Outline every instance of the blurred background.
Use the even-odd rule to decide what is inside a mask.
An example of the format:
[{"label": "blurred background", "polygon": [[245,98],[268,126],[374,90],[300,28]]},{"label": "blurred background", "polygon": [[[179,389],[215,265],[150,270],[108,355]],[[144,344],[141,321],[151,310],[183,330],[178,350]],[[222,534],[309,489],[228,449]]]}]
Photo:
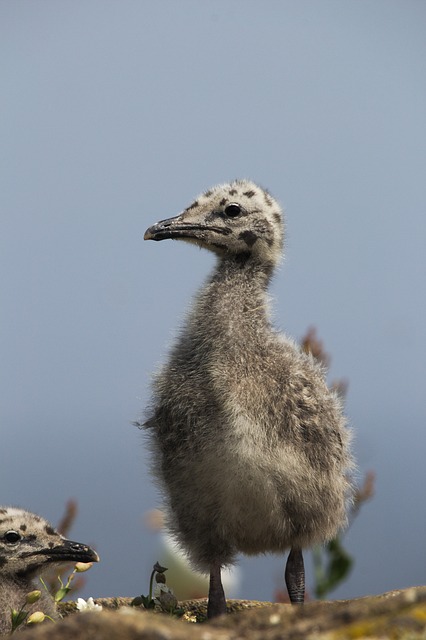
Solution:
[{"label": "blurred background", "polygon": [[[144,514],[162,503],[148,473],[148,454],[142,434],[131,422],[141,417],[149,397],[150,376],[165,355],[192,296],[213,266],[214,257],[182,243],[143,243],[143,231],[154,222],[179,213],[200,192],[217,183],[243,176],[263,184],[285,206],[287,219],[286,258],[271,287],[276,325],[299,340],[313,325],[331,357],[330,380],[345,378],[349,383],[346,408],[354,432],[360,482],[369,469],[376,473],[375,497],[364,506],[343,541],[355,561],[351,575],[331,596],[352,597],[426,583],[425,348],[426,114],[426,4],[417,0],[267,0],[141,0],[5,1],[0,2],[0,130],[1,390],[0,503],[17,505],[36,511],[57,524],[68,498],[76,498],[79,510],[70,538],[95,545],[103,561],[87,575],[83,596],[133,596],[146,593],[150,570],[156,559],[163,563],[161,538],[149,528]],[[283,583],[283,557],[241,558],[238,598],[271,599]],[[308,588],[313,582],[312,567],[308,565]]]}]

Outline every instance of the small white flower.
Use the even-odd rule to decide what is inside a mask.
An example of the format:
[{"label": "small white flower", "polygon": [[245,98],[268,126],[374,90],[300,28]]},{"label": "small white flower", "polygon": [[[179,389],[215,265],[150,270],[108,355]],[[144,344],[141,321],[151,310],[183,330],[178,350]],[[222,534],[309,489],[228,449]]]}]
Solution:
[{"label": "small white flower", "polygon": [[155,604],[159,605],[164,611],[173,611],[176,607],[178,603],[177,599],[173,592],[173,590],[163,583],[158,583],[155,588],[154,593],[154,600]]},{"label": "small white flower", "polygon": [[77,603],[77,608],[79,612],[94,611],[101,611],[102,609],[102,605],[96,604],[93,599],[93,597],[89,597],[87,601],[86,601],[82,598],[78,598]]},{"label": "small white flower", "polygon": [[162,595],[163,594],[170,594],[174,595],[173,590],[163,583],[157,583],[154,589],[153,597],[156,604],[159,604],[159,599]]}]

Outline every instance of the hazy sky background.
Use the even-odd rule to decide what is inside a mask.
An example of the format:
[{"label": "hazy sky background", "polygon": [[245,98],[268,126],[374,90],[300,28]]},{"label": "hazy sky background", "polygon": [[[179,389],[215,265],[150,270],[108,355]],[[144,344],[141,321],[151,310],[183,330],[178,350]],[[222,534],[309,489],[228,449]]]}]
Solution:
[{"label": "hazy sky background", "polygon": [[[357,558],[351,578],[332,596],[349,597],[426,583],[425,433],[426,131],[426,3],[420,0],[140,1],[123,0],[23,1],[2,0],[0,7],[0,122],[1,396],[0,503],[21,505],[57,522],[69,497],[78,498],[80,513],[71,537],[96,545],[103,561],[90,572],[86,596],[134,596],[146,591],[150,567],[161,555],[158,538],[145,527],[142,514],[160,503],[149,476],[143,436],[130,422],[139,417],[148,399],[150,375],[165,354],[188,303],[214,263],[212,256],[182,243],[143,243],[143,232],[153,222],[179,213],[201,190],[236,177],[248,177],[267,187],[287,208],[287,257],[272,286],[276,324],[298,339],[314,324],[333,359],[329,378],[348,378],[347,412],[356,434],[354,447],[361,475],[370,468],[377,473],[376,497],[364,508],[346,536],[347,549]],[[271,599],[282,582],[283,560],[269,556],[242,560],[241,598]]]}]

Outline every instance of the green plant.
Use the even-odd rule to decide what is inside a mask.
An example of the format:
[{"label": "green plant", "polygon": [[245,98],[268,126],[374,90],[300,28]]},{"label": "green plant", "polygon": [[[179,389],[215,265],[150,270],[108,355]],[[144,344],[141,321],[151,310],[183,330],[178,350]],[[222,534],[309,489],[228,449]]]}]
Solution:
[{"label": "green plant", "polygon": [[[178,608],[178,601],[171,588],[167,587],[165,572],[167,568],[160,565],[157,561],[153,566],[149,583],[149,591],[148,596],[142,595],[132,599],[131,606],[142,606],[146,609],[153,609],[157,607],[164,612],[179,617],[184,613],[183,609]],[[156,583],[155,589],[153,591],[154,578]]]},{"label": "green plant", "polygon": [[[19,610],[11,609],[11,634],[13,634],[17,629],[23,625],[36,624],[42,622],[46,619],[54,621],[52,617],[46,614],[42,611],[36,611],[30,614],[26,609],[27,605],[31,605],[37,602],[41,597],[41,590],[33,590],[27,594],[25,601]],[[40,576],[39,580],[51,598],[57,603],[61,602],[64,598],[72,589],[71,584],[76,574],[85,572],[90,569],[93,563],[84,563],[78,562],[74,567],[65,584],[64,584],[60,575],[57,578],[60,584],[60,588],[55,592],[47,586],[46,582]]]},{"label": "green plant", "polygon": [[[324,546],[316,546],[313,550],[313,558],[315,574],[314,595],[318,598],[323,598],[347,578],[354,564],[354,560],[344,548],[342,542],[343,536],[338,535]],[[322,341],[318,339],[315,328],[311,327],[301,341],[301,348],[306,353],[310,353],[323,367],[328,368],[331,358],[325,351]],[[365,476],[364,483],[355,490],[352,511],[350,515],[352,521],[359,511],[362,504],[374,495],[374,473],[370,471]],[[332,382],[330,386],[340,397],[344,401],[348,387],[348,382],[343,379]]]}]

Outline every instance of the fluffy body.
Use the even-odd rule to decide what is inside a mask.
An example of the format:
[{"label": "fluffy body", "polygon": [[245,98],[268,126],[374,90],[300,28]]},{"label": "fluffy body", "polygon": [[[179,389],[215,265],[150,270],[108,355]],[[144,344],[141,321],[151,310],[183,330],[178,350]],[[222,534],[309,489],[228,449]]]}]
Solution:
[{"label": "fluffy body", "polygon": [[[281,258],[284,230],[281,208],[270,194],[253,183],[243,180],[213,188],[201,196],[177,218],[159,223],[147,231],[146,239],[184,238],[213,251],[219,256],[217,266],[196,297],[167,362],[155,377],[151,410],[147,423],[154,459],[154,471],[166,495],[170,528],[197,568],[207,572],[214,564],[227,565],[233,562],[237,553],[254,554],[306,547],[332,538],[346,522],[346,504],[350,490],[347,474],[351,466],[347,431],[339,400],[327,387],[321,367],[290,340],[273,328],[269,315],[267,289],[274,269]],[[174,228],[193,233],[192,237],[173,234]]]},{"label": "fluffy body", "polygon": [[[46,520],[35,514],[15,507],[0,507],[0,636],[11,632],[11,609],[20,610],[22,606],[30,614],[35,611],[41,611],[54,619],[58,616],[55,602],[36,579],[57,564],[63,563],[99,561],[96,552],[86,545],[68,540],[58,533]],[[33,604],[25,604],[27,594],[35,589],[41,590],[41,598]]]}]

